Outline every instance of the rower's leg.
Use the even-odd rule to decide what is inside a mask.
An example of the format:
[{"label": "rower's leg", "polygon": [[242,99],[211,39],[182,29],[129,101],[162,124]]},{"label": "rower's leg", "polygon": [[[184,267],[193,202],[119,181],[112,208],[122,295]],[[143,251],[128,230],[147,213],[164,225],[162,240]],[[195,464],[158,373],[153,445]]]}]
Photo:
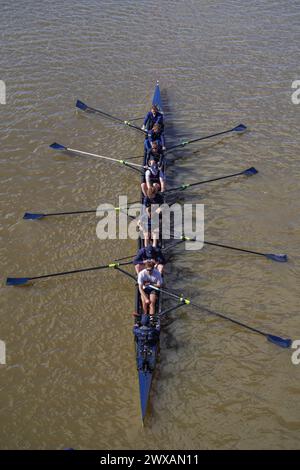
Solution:
[{"label": "rower's leg", "polygon": [[[149,305],[150,303],[148,298],[147,300],[142,296],[141,301],[142,299],[142,305],[144,314],[148,315],[146,314],[148,314]],[[148,300],[148,303],[147,301]]]},{"label": "rower's leg", "polygon": [[150,294],[150,305],[149,310],[150,316],[152,316],[153,317],[155,313],[155,308],[156,304],[157,296],[155,293],[151,293],[153,294]]},{"label": "rower's leg", "polygon": [[155,249],[157,247],[158,239],[157,232],[155,231],[153,231],[152,236],[152,245]]},{"label": "rower's leg", "polygon": [[160,178],[161,193],[162,192],[166,191],[165,190],[165,180],[162,178]]},{"label": "rower's leg", "polygon": [[146,248],[149,244],[149,232],[147,231],[148,232],[144,232],[144,245]]},{"label": "rower's leg", "polygon": [[141,189],[144,196],[146,197],[147,195],[147,186],[146,182],[143,182],[141,185]]}]

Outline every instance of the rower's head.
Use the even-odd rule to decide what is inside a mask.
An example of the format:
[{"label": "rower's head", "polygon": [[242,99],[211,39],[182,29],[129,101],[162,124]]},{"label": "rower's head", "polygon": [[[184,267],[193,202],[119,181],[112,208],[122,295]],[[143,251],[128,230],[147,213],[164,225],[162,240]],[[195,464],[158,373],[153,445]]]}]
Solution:
[{"label": "rower's head", "polygon": [[146,261],[145,266],[145,270],[146,268],[147,272],[152,272],[154,268],[155,264],[154,262],[149,260],[150,261]]},{"label": "rower's head", "polygon": [[151,245],[149,245],[145,248],[146,256],[152,259],[155,254],[155,248]]},{"label": "rower's head", "polygon": [[161,131],[161,127],[160,124],[156,123],[152,126],[154,127],[152,128],[155,133],[159,133]]},{"label": "rower's head", "polygon": [[157,166],[157,160],[152,154],[149,159],[149,166],[154,167],[152,166]]},{"label": "rower's head", "polygon": [[155,140],[152,144],[152,149],[153,153],[158,153],[159,151],[159,146],[157,142]]},{"label": "rower's head", "polygon": [[155,117],[158,112],[158,108],[157,105],[152,105],[151,110],[152,113]]}]

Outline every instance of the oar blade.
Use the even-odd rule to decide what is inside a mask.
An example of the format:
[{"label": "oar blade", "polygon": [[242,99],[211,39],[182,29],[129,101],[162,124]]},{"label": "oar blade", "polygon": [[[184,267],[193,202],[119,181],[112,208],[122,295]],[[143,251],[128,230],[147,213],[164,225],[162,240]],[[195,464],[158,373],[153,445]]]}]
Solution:
[{"label": "oar blade", "polygon": [[68,148],[58,143],[55,142],[49,146],[51,148],[57,150],[65,150]]},{"label": "oar blade", "polygon": [[288,256],[285,254],[266,254],[265,257],[271,260],[279,262],[287,262],[288,260]]},{"label": "oar blade", "polygon": [[258,173],[258,170],[254,167],[250,167],[250,168],[244,171],[244,174],[248,176],[250,176],[254,175]]},{"label": "oar blade", "polygon": [[232,131],[240,133],[244,132],[247,128],[248,127],[243,124],[240,124],[233,129],[232,130]]},{"label": "oar blade", "polygon": [[11,286],[17,286],[24,285],[31,279],[27,278],[7,278],[6,283],[6,285]]},{"label": "oar blade", "polygon": [[23,219],[28,220],[37,220],[42,218],[45,217],[45,214],[39,213],[33,213],[25,212],[24,217],[23,215]]},{"label": "oar blade", "polygon": [[76,107],[80,109],[85,111],[86,109],[87,111],[88,106],[86,104],[79,100],[77,100],[76,103]]},{"label": "oar blade", "polygon": [[268,341],[273,343],[283,348],[290,348],[292,343],[292,340],[290,339],[286,339],[276,336],[268,334],[267,337]]}]

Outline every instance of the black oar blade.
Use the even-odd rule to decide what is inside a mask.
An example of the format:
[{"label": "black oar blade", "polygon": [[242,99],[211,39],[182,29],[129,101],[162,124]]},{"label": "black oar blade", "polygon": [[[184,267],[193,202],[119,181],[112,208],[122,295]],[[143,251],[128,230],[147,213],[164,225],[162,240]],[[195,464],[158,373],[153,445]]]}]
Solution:
[{"label": "black oar blade", "polygon": [[67,147],[64,146],[55,142],[52,144],[48,146],[51,148],[57,150],[67,150]]},{"label": "black oar blade", "polygon": [[292,341],[291,339],[285,339],[277,336],[271,335],[267,335],[267,337],[268,341],[273,343],[283,348],[290,348]]},{"label": "black oar blade", "polygon": [[79,100],[77,100],[76,103],[76,107],[80,109],[85,111],[88,107],[86,104]]},{"label": "black oar blade", "polygon": [[244,124],[239,124],[241,125],[236,126],[232,131],[240,133],[244,132],[247,128]]},{"label": "black oar blade", "polygon": [[27,278],[7,278],[6,283],[6,285],[11,286],[17,286],[24,285],[31,279]]},{"label": "black oar blade", "polygon": [[42,218],[45,217],[45,214],[37,213],[31,213],[25,212],[24,217],[23,215],[23,219],[28,220],[37,220]]},{"label": "black oar blade", "polygon": [[288,260],[288,256],[285,254],[266,254],[265,257],[271,260],[279,262],[287,262]]},{"label": "black oar blade", "polygon": [[258,170],[254,167],[250,167],[250,168],[244,171],[244,173],[246,176],[250,176],[254,175],[258,173]]}]

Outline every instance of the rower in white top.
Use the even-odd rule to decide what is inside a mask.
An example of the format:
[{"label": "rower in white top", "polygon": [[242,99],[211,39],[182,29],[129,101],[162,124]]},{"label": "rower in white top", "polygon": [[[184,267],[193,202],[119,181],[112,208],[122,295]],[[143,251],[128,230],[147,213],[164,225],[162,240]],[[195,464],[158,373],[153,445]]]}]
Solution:
[{"label": "rower in white top", "polygon": [[[158,292],[153,287],[161,288],[163,282],[161,274],[158,269],[154,268],[155,264],[153,261],[147,261],[145,264],[145,268],[138,275],[138,284],[141,297],[142,305],[144,314],[150,314],[150,321],[152,322],[154,318],[155,312],[156,303],[158,299]],[[148,287],[151,285],[152,287]]]}]

